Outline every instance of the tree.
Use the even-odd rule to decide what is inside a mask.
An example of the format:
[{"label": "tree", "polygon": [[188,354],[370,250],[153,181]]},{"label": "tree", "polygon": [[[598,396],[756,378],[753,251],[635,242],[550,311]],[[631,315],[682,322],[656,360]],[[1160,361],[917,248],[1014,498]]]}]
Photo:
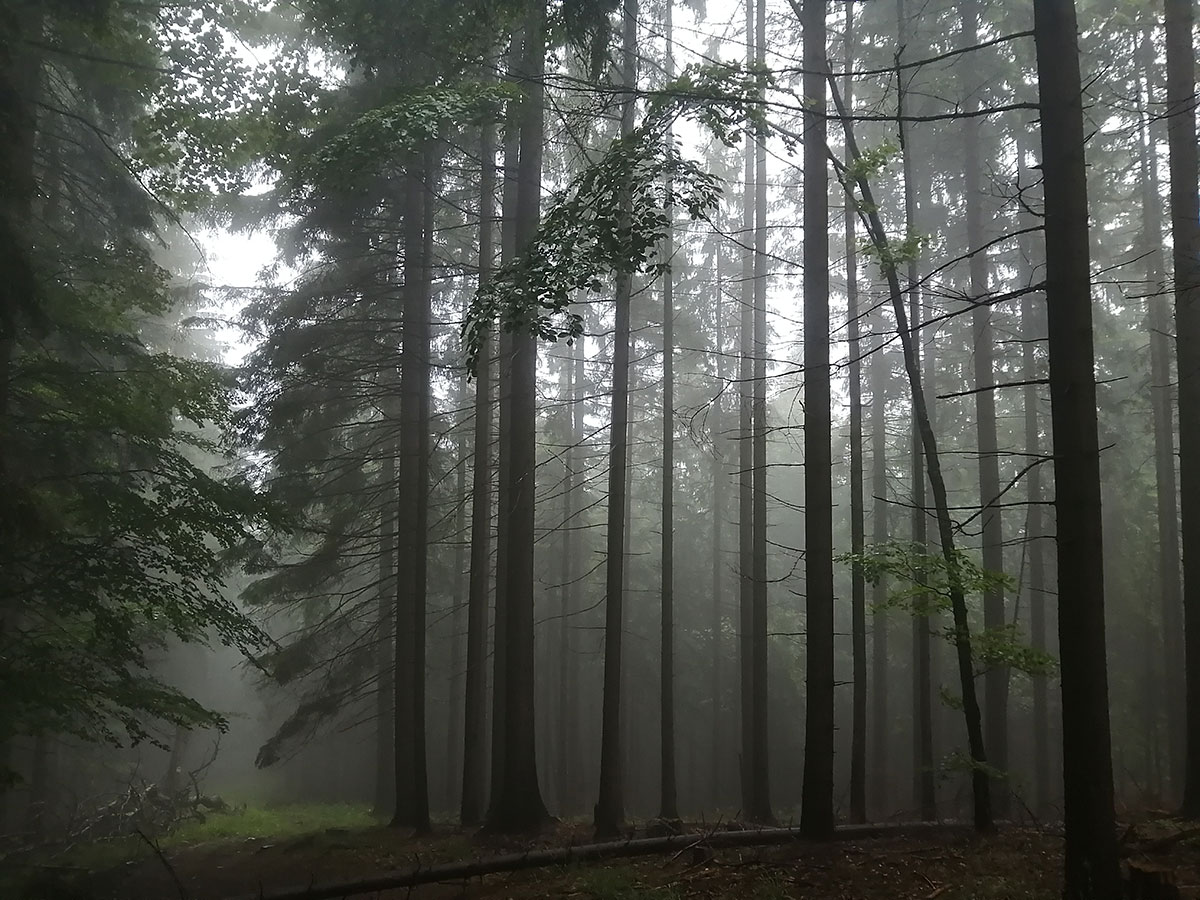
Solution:
[{"label": "tree", "polygon": [[[850,786],[852,822],[866,822],[866,721],[867,717],[866,650],[866,584],[860,557],[865,543],[863,465],[863,428],[860,320],[855,219],[851,206],[854,198],[848,194],[845,221],[846,283],[848,334],[850,362],[850,415],[851,551],[856,557],[852,565],[852,645],[853,683]],[[854,52],[853,36],[854,12],[852,3],[846,3],[844,101],[849,109],[853,107],[853,82],[852,75]],[[881,679],[876,679],[875,690],[881,689]],[[877,721],[877,727],[882,727],[882,721]]]},{"label": "tree", "polygon": [[1187,731],[1187,753],[1184,786],[1183,813],[1189,817],[1200,818],[1200,469],[1200,322],[1200,201],[1197,197],[1198,157],[1195,120],[1195,69],[1193,39],[1194,12],[1192,4],[1183,0],[1165,0],[1167,71],[1167,124],[1170,159],[1170,206],[1172,222],[1178,380],[1181,529],[1183,553]]},{"label": "tree", "polygon": [[1095,562],[1103,554],[1100,480],[1092,324],[1085,147],[1074,0],[1034,0],[1034,24],[1041,126],[1042,169],[1045,203],[1046,279],[1049,369],[1058,533],[1059,588],[1058,593],[1062,691],[1063,763],[1065,802],[1065,899],[1115,898],[1120,895],[1113,803],[1104,617],[1104,575]]},{"label": "tree", "polygon": [[825,114],[826,110],[826,0],[802,0],[802,25],[804,36],[804,91],[812,106],[806,107],[804,141],[804,276],[805,514],[807,693],[804,775],[801,817],[801,830],[810,838],[829,838],[833,830],[834,687],[834,652],[831,419],[828,253],[828,184]]},{"label": "tree", "polygon": [[[773,823],[769,785],[768,706],[769,690],[768,667],[767,466],[767,280],[767,175],[766,128],[759,122],[754,133],[755,173],[754,182],[753,327],[752,472],[752,582],[751,643],[753,698],[751,719],[752,741],[752,804],[748,812],[750,820],[762,823]],[[766,0],[755,3],[755,63],[759,73],[765,73],[766,21]],[[765,74],[757,74],[758,98],[765,100]]]},{"label": "tree", "polygon": [[[0,677],[9,688],[0,715],[0,746],[7,748],[15,735],[71,735],[88,742],[118,744],[150,740],[153,722],[180,728],[224,726],[223,718],[173,687],[153,669],[152,651],[176,639],[196,645],[214,639],[249,653],[261,651],[266,638],[227,595],[225,558],[268,524],[264,506],[244,481],[214,478],[212,468],[230,460],[213,431],[232,425],[230,372],[215,363],[182,358],[156,342],[163,323],[177,311],[170,274],[159,262],[158,246],[175,237],[170,221],[179,208],[164,208],[137,176],[161,185],[168,203],[183,197],[185,184],[171,177],[169,153],[163,170],[150,162],[167,133],[191,121],[195,140],[173,151],[192,172],[235,174],[234,158],[212,140],[225,122],[226,91],[216,87],[185,98],[150,75],[173,51],[181,73],[204,75],[195,53],[205,34],[176,35],[178,11],[17,3],[0,16],[0,463],[0,483],[6,499],[0,512]],[[228,72],[234,95],[245,86],[236,66]]]},{"label": "tree", "polygon": [[[476,378],[472,464],[471,518],[466,673],[464,711],[464,742],[460,820],[465,826],[478,824],[484,812],[486,745],[486,682],[488,599],[491,564],[491,483],[492,397],[491,341],[482,353],[483,365]],[[480,135],[481,164],[479,198],[478,283],[482,289],[490,282],[494,263],[495,244],[496,132],[494,122],[485,122]]]},{"label": "tree", "polygon": [[[632,297],[632,274],[627,272],[617,272],[614,302],[616,318],[613,342],[613,376],[609,455],[606,567],[604,674],[599,798],[596,805],[594,827],[598,838],[618,835],[624,819],[623,784],[621,768],[621,714],[622,648],[624,621],[625,544],[628,464],[628,435],[630,308]],[[621,136],[628,139],[634,128],[637,63],[636,53],[638,0],[624,0],[622,11],[622,58],[621,81],[626,93],[621,109]],[[630,197],[622,191],[620,215],[630,215]]]},{"label": "tree", "polygon": [[[972,356],[974,363],[974,387],[984,567],[993,572],[1003,572],[1003,530],[999,503],[1000,483],[996,425],[994,337],[991,305],[985,302],[989,291],[989,271],[987,250],[984,239],[983,202],[981,183],[980,118],[970,115],[964,120],[965,138],[964,165],[967,251],[970,255],[970,295],[974,308],[972,314]],[[1008,768],[1007,706],[1008,670],[1003,665],[991,664],[985,674],[985,737],[989,760],[1003,774]],[[1004,595],[998,579],[984,595],[984,629],[996,633],[1005,627]],[[978,0],[965,0],[961,5],[963,46],[970,49],[978,44]],[[979,111],[979,93],[973,85],[966,85],[966,110],[969,114]],[[996,805],[1001,816],[1007,811],[1009,791],[1000,791]]]},{"label": "tree", "polygon": [[[663,470],[662,474],[661,571],[660,734],[661,778],[660,819],[671,823],[678,820],[675,756],[674,641],[674,436],[674,274],[672,266],[675,251],[674,230],[672,226],[667,232],[661,251],[665,266],[662,278],[663,311],[662,340],[663,371],[662,436]],[[666,0],[664,34],[666,49],[666,79],[674,79],[672,0]],[[666,141],[674,142],[673,132],[668,129]]]},{"label": "tree", "polygon": [[[497,832],[534,829],[549,820],[540,792],[536,763],[534,716],[534,494],[536,467],[537,346],[532,334],[514,333],[511,337],[509,388],[501,391],[501,429],[507,432],[507,447],[501,443],[501,456],[508,450],[507,500],[499,509],[508,526],[503,604],[504,632],[504,680],[496,679],[496,691],[503,691],[502,721],[503,747],[493,746],[493,753],[503,753],[502,768],[492,786],[493,800],[487,815],[486,828]],[[522,31],[523,47],[518,76],[523,89],[519,118],[520,149],[514,230],[515,247],[520,251],[534,239],[540,215],[543,134],[546,9],[537,3],[528,11]]]}]

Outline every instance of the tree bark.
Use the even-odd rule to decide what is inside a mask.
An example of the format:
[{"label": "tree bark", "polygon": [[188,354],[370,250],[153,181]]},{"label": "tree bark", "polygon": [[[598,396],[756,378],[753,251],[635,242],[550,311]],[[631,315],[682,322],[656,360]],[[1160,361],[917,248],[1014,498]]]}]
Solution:
[{"label": "tree bark", "polygon": [[[845,224],[846,285],[850,370],[850,481],[851,551],[854,556],[852,567],[852,649],[853,681],[850,777],[851,822],[860,823],[867,821],[866,796],[867,662],[866,657],[866,583],[861,557],[865,543],[864,476],[863,465],[863,419],[861,359],[860,318],[857,274],[857,241],[852,197],[847,193]],[[849,109],[853,109],[854,23],[853,3],[846,3],[844,101]]]},{"label": "tree bark", "polygon": [[833,833],[834,693],[834,623],[830,358],[828,250],[828,188],[826,126],[826,0],[802,0],[804,68],[803,88],[806,99],[803,157],[804,167],[804,378],[806,666],[807,689],[804,774],[801,810],[801,828],[806,837],[822,840]]},{"label": "tree bark", "polygon": [[[665,267],[662,278],[663,310],[662,354],[663,358],[662,446],[663,460],[661,495],[662,508],[661,541],[660,753],[661,785],[659,818],[671,822],[679,820],[675,759],[674,598],[674,290],[673,259],[675,250],[673,222],[665,236],[661,251]],[[664,26],[666,61],[665,77],[669,82],[674,76],[674,60],[672,12],[673,0],[666,0]],[[667,143],[673,144],[673,131],[667,131]]]},{"label": "tree bark", "polygon": [[[930,597],[922,596],[918,600],[922,608],[914,610],[911,620],[912,647],[913,797],[922,821],[932,821],[937,818],[936,795],[936,773],[934,768],[932,647],[931,642],[933,618],[928,608]],[[926,507],[926,481],[923,440],[915,404],[912,411],[911,456],[912,509],[910,516],[911,540],[921,552],[928,553],[928,517]],[[903,73],[898,69],[897,125],[904,177],[905,222],[908,234],[920,234],[917,199],[919,189],[913,144],[904,119],[906,92]],[[920,259],[916,253],[907,260],[908,317],[912,327],[914,360],[918,370],[922,369]],[[909,23],[904,0],[898,0],[897,7],[899,52],[896,59],[898,67],[908,40]],[[926,576],[923,570],[913,572],[914,583],[922,585]],[[926,399],[926,415],[932,417],[931,402]]]},{"label": "tree bark", "polygon": [[427,555],[429,355],[430,347],[426,209],[432,202],[429,196],[431,172],[419,156],[410,162],[404,185],[404,235],[405,247],[400,392],[400,441],[399,502],[397,520],[398,550],[397,604],[395,638],[396,674],[395,683],[395,803],[392,824],[397,827],[411,827],[422,833],[430,829],[425,756],[424,688],[425,672],[425,563]]},{"label": "tree bark", "polygon": [[[767,229],[766,132],[760,125],[755,138],[755,221],[753,339],[754,360],[752,461],[753,465],[752,662],[753,702],[752,708],[753,786],[749,819],[760,824],[773,824],[769,783],[769,743],[768,720],[769,695],[768,658],[767,491],[767,402],[766,398],[767,336]],[[765,67],[765,32],[766,0],[755,3],[755,57],[760,73]],[[765,100],[765,86],[760,79],[758,97]]]},{"label": "tree bark", "polygon": [[[503,685],[497,684],[504,697],[502,730],[503,754],[499,784],[492,785],[495,799],[487,815],[486,828],[496,833],[534,830],[550,820],[541,796],[536,763],[534,641],[534,530],[537,422],[537,345],[533,335],[519,330],[510,336],[511,354],[508,392],[501,391],[501,427],[508,430],[507,445],[501,444],[501,454],[508,450],[506,516],[508,527],[502,612],[498,605],[498,621],[503,618],[503,635],[496,638],[505,647]],[[524,95],[519,107],[519,158],[515,204],[514,244],[518,251],[528,245],[535,235],[540,217],[543,135],[546,8],[539,4],[531,8],[526,20],[519,78]]]},{"label": "tree bark", "polygon": [[[625,526],[627,495],[630,310],[633,280],[628,272],[617,272],[614,303],[616,317],[613,350],[613,376],[608,489],[604,673],[599,798],[595,808],[594,826],[597,837],[610,837],[619,833],[624,819],[621,730],[622,653],[625,558]],[[623,24],[622,83],[629,91],[622,105],[621,134],[627,137],[634,129],[635,104],[632,92],[637,82],[636,48],[638,0],[623,0]],[[630,199],[625,191],[620,198],[622,215],[628,216]]]},{"label": "tree bark", "polygon": [[[1044,495],[1041,466],[1034,466],[1026,477],[1028,508],[1026,530],[1026,540],[1029,566],[1028,585],[1032,647],[1045,653],[1048,648],[1046,621],[1045,528],[1043,511]],[[1042,453],[1039,406],[1042,401],[1035,381],[1045,376],[1035,353],[1036,343],[1045,340],[1044,311],[1037,308],[1039,300],[1032,293],[1025,293],[1021,300],[1023,378],[1027,383],[1023,390],[1025,452],[1032,459],[1038,459]],[[1034,738],[1034,810],[1041,815],[1050,809],[1050,730],[1047,676],[1039,673],[1032,677],[1032,719]],[[1034,266],[1025,243],[1021,241],[1020,283],[1026,286],[1032,285]],[[1019,183],[1025,184],[1025,147],[1019,146]]]},{"label": "tree bark", "polygon": [[[739,613],[738,639],[740,680],[740,746],[741,804],[743,817],[752,820],[755,803],[754,740],[753,599],[753,536],[754,532],[753,461],[753,257],[751,245],[754,222],[754,201],[755,159],[751,142],[746,141],[743,170],[742,272],[740,324],[738,466],[739,486]],[[754,0],[746,0],[746,66],[752,68],[754,61]]]},{"label": "tree bark", "polygon": [[716,381],[716,392],[711,415],[713,504],[711,578],[711,645],[710,694],[712,706],[711,737],[710,808],[719,808],[726,798],[725,734],[723,710],[724,674],[724,561],[723,533],[727,471],[725,460],[726,439],[725,435],[724,394],[726,384],[723,275],[721,264],[721,251],[719,245],[714,251]]},{"label": "tree bark", "polygon": [[1183,813],[1190,818],[1200,818],[1200,200],[1197,196],[1197,168],[1195,66],[1193,41],[1194,11],[1192,0],[1165,0],[1167,87],[1167,123],[1170,160],[1170,201],[1173,247],[1178,385],[1181,519],[1187,728]]},{"label": "tree bark", "polygon": [[1074,0],[1034,0],[1034,23],[1039,92],[1045,219],[1048,345],[1058,536],[1058,605],[1062,700],[1065,809],[1065,900],[1093,900],[1118,897],[1120,888],[1114,818],[1105,639],[1104,604],[1102,518],[1092,322],[1085,146]]},{"label": "tree bark", "polygon": [[[972,115],[964,120],[964,186],[971,300],[975,305],[972,315],[973,352],[978,468],[980,491],[983,569],[997,573],[1003,570],[1003,538],[1001,509],[997,507],[1000,485],[994,385],[995,356],[991,306],[987,303],[989,272],[984,232],[981,179],[980,117]],[[1006,775],[1008,767],[1007,703],[1009,668],[991,663],[984,674],[985,743],[991,765]],[[1006,624],[1004,591],[994,585],[983,592],[984,628],[988,631],[1001,631]],[[965,0],[961,6],[963,47],[968,48],[978,45],[979,0]],[[973,115],[980,107],[976,83],[964,85],[964,109]],[[1008,808],[1009,789],[1006,782],[993,798],[997,814],[1004,816]],[[959,67],[964,74],[970,69]]]},{"label": "tree bark", "polygon": [[[486,766],[486,686],[488,606],[491,542],[492,341],[483,346],[475,382],[469,579],[462,785],[460,820],[463,825],[478,825],[484,813]],[[484,122],[481,135],[480,210],[478,241],[478,287],[487,287],[493,276],[495,249],[496,126],[491,122]]]}]

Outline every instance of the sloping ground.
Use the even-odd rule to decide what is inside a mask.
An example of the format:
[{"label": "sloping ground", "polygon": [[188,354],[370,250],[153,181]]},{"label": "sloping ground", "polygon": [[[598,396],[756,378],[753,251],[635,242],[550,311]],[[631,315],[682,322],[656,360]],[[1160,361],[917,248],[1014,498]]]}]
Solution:
[{"label": "sloping ground", "polygon": [[[364,895],[379,898],[577,898],[581,900],[683,900],[689,898],[868,900],[1054,900],[1060,896],[1061,838],[1047,832],[1012,828],[983,841],[964,831],[888,836],[818,845],[804,843],[713,851],[697,845],[672,855],[651,856],[605,864],[560,866]],[[254,838],[175,848],[88,878],[48,884],[28,900],[65,900],[77,898],[222,900],[334,881],[350,881],[390,871],[535,848],[587,843],[590,835],[584,827],[561,825],[531,841],[503,841],[444,831],[420,840],[386,828],[334,829],[279,841]],[[1126,831],[1125,842],[1131,862],[1141,868],[1171,870],[1183,898],[1200,898],[1200,832],[1158,822]]]}]

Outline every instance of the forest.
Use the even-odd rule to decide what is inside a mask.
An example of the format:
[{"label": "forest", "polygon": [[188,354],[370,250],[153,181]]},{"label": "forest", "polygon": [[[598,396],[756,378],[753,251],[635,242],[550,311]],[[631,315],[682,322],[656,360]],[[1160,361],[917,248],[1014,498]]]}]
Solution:
[{"label": "forest", "polygon": [[1194,2],[1173,0],[0,0],[0,896],[32,900],[569,897],[597,900],[715,898],[1175,900],[1200,896],[1200,212]]}]

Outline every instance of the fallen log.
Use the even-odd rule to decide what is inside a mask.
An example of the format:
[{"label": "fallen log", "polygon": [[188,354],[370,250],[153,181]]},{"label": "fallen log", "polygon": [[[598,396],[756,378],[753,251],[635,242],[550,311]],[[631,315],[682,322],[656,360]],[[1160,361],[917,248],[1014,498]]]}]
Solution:
[{"label": "fallen log", "polygon": [[[796,843],[816,846],[817,842],[801,839],[799,827],[774,827],[768,828],[698,832],[656,837],[630,838],[618,841],[542,849],[393,871],[376,876],[348,881],[306,885],[269,893],[263,891],[232,897],[227,900],[329,900],[440,882],[460,881],[491,874],[508,873],[536,868],[684,851],[694,848],[723,849]],[[853,840],[936,832],[965,833],[965,826],[934,823],[905,823],[901,824],[848,826],[837,829],[833,840]]]}]

